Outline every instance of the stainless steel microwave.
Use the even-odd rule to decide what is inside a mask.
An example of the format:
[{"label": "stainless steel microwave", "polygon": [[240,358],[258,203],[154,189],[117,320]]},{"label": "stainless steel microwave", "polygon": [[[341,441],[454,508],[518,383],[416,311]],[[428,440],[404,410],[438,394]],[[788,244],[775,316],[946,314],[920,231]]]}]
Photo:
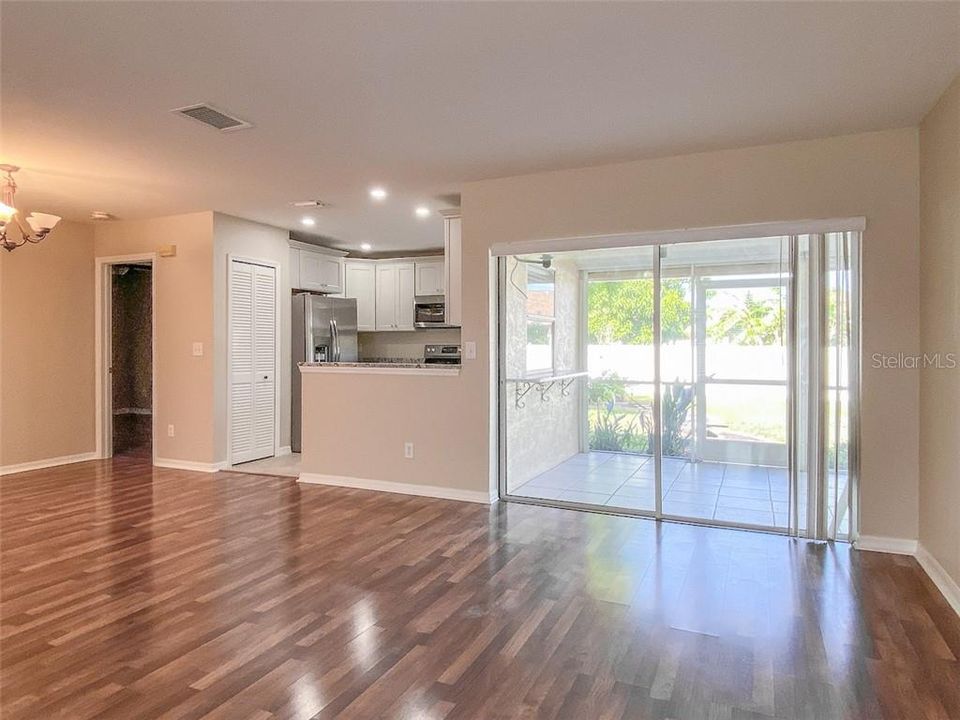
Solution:
[{"label": "stainless steel microwave", "polygon": [[445,304],[442,302],[419,302],[415,304],[415,318],[414,326],[417,328],[454,328],[459,326],[447,324],[445,318]]}]

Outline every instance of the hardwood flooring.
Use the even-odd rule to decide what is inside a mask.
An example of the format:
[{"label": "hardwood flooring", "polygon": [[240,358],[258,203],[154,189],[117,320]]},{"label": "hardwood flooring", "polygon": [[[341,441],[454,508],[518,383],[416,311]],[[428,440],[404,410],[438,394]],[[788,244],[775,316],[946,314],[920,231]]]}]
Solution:
[{"label": "hardwood flooring", "polygon": [[265,720],[276,718],[565,718],[586,719],[899,718],[941,720],[960,717],[960,622],[913,559],[767,535],[502,503],[493,507],[319,486],[299,486],[289,479],[231,473],[212,475],[151,468],[145,459],[120,458],[7,476],[0,484],[2,610],[0,660],[3,718],[219,718]]}]

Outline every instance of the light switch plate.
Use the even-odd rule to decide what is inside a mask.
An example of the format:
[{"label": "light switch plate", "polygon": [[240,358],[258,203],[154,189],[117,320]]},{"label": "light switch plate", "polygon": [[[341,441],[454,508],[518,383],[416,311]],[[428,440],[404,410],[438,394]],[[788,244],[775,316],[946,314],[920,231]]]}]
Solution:
[{"label": "light switch plate", "polygon": [[203,356],[203,342],[194,342],[192,348],[192,356],[199,357]]},{"label": "light switch plate", "polygon": [[464,353],[465,359],[476,359],[476,342],[472,341],[468,341],[464,343]]}]

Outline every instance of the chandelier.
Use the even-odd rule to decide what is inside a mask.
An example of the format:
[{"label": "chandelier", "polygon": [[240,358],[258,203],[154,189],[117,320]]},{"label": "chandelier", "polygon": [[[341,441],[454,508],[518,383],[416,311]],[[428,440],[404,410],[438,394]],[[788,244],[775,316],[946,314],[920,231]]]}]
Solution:
[{"label": "chandelier", "polygon": [[[9,251],[21,246],[28,242],[35,244],[43,240],[62,218],[58,216],[45,213],[32,213],[27,216],[25,225],[16,209],[14,197],[16,192],[17,186],[12,174],[21,169],[16,165],[0,164],[0,172],[5,173],[5,177],[0,178],[0,246]],[[8,232],[15,224],[20,238],[15,239],[12,234],[8,237]]]}]

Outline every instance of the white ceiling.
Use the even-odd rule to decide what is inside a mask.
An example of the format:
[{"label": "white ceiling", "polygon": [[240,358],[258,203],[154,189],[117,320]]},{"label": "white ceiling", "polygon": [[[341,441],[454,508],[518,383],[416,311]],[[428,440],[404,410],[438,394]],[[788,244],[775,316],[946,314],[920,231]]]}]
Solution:
[{"label": "white ceiling", "polygon": [[[212,209],[296,230],[302,213],[289,202],[321,197],[333,207],[315,212],[318,231],[346,249],[369,241],[377,252],[441,245],[441,221],[415,219],[412,208],[420,202],[440,209],[465,181],[613,161],[915,125],[960,69],[960,3],[513,3],[108,3],[2,2],[2,161],[21,165],[19,205],[84,220],[92,209],[130,218]],[[252,130],[223,135],[167,112],[205,100],[255,124]],[[384,204],[371,204],[366,190],[378,182],[392,192]]]}]

